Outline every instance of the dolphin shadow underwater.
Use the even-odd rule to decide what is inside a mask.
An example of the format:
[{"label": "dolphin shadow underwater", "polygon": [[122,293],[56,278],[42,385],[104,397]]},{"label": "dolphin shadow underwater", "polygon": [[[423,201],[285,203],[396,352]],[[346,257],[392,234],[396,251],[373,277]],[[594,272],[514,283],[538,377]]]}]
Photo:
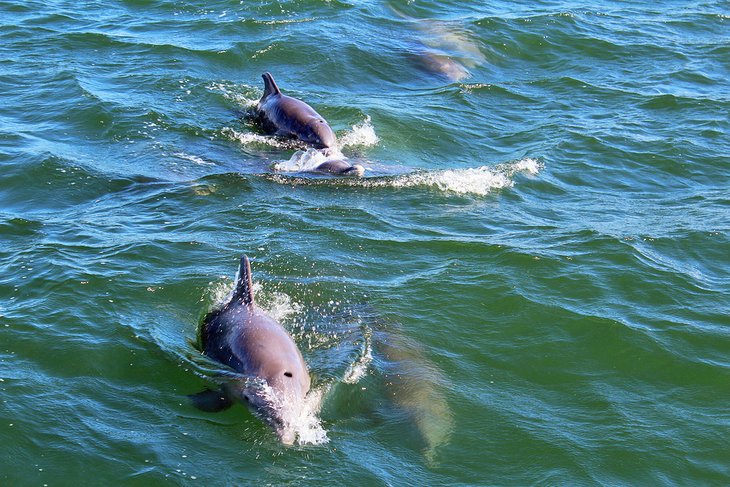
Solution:
[{"label": "dolphin shadow underwater", "polygon": [[[252,114],[252,118],[267,134],[279,137],[298,140],[313,148],[322,150],[325,155],[329,155],[336,148],[336,137],[326,120],[309,105],[298,99],[283,94],[270,73],[266,72],[262,76],[264,83],[264,92]],[[365,173],[362,165],[349,163],[343,159],[333,159],[325,161],[313,168],[306,171],[310,172],[354,176],[361,176]]]},{"label": "dolphin shadow underwater", "polygon": [[241,259],[236,286],[229,300],[219,309],[212,311],[205,317],[199,333],[199,349],[208,357],[232,369],[236,373],[223,382],[219,390],[208,390],[189,396],[195,406],[204,411],[215,412],[227,409],[235,402],[243,403],[272,427],[283,444],[293,444],[296,438],[296,425],[305,407],[305,398],[311,386],[309,371],[300,351],[290,335],[281,324],[255,305],[249,259],[244,255]]},{"label": "dolphin shadow underwater", "polygon": [[426,350],[418,341],[410,337],[400,325],[384,318],[367,304],[360,304],[333,318],[343,324],[343,335],[351,337],[342,344],[360,349],[356,358],[330,391],[325,412],[331,422],[350,421],[356,417],[354,424],[369,431],[374,429],[405,446],[420,451],[429,467],[439,466],[439,451],[450,443],[454,427],[454,418],[447,395],[451,385],[450,381],[435,363],[430,359]]}]

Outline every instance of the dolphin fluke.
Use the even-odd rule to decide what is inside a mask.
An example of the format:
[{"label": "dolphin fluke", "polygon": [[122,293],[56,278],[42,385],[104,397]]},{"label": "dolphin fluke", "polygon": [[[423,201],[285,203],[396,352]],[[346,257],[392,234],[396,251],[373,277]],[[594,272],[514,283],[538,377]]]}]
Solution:
[{"label": "dolphin fluke", "polygon": [[280,90],[273,78],[273,77],[269,72],[265,72],[262,76],[264,82],[265,88],[264,93],[261,100],[265,99],[271,95],[281,94]]},{"label": "dolphin fluke", "polygon": [[249,259],[245,254],[241,258],[240,266],[238,271],[236,287],[234,293],[234,299],[241,301],[244,305],[253,305],[254,303],[253,289],[250,265]]}]

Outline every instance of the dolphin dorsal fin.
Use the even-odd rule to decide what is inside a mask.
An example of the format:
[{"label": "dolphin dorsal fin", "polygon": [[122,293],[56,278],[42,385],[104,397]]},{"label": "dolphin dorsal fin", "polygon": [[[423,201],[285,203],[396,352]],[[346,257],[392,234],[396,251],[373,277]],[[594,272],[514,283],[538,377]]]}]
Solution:
[{"label": "dolphin dorsal fin", "polygon": [[265,89],[264,93],[262,97],[262,100],[266,98],[271,95],[282,94],[279,88],[274,80],[272,76],[269,72],[265,72],[262,76],[263,80],[264,78]]},{"label": "dolphin dorsal fin", "polygon": [[238,299],[247,305],[253,305],[254,301],[252,281],[249,258],[244,254],[241,258],[240,266],[238,272],[236,286],[234,293],[234,299]]}]

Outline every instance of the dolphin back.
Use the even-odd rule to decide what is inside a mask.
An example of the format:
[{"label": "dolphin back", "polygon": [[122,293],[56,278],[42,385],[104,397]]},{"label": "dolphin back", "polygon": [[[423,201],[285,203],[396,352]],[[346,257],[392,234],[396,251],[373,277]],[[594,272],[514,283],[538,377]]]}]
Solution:
[{"label": "dolphin back", "polygon": [[236,287],[233,296],[234,300],[238,300],[247,305],[253,305],[254,303],[253,289],[250,265],[249,259],[245,254],[241,258],[240,266],[237,275]]}]

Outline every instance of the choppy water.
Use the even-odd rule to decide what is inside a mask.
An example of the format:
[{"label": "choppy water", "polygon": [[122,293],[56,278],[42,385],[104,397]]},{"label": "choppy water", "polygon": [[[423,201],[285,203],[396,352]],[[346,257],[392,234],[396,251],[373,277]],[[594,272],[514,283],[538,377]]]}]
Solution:
[{"label": "choppy water", "polygon": [[[730,481],[730,190],[730,5],[726,2],[549,2],[319,1],[262,2],[141,0],[102,2],[0,0],[0,364],[0,485],[320,485],[643,484],[727,485]],[[291,331],[310,365],[316,393],[296,447],[282,447],[265,425],[240,405],[218,415],[196,411],[184,397],[205,387],[217,372],[194,348],[199,320],[230,291],[238,257],[251,255],[258,300]],[[271,71],[284,91],[315,106],[337,132],[343,155],[367,168],[365,179],[334,179],[301,174],[318,157],[262,135],[241,116],[262,93],[262,72]]]}]

